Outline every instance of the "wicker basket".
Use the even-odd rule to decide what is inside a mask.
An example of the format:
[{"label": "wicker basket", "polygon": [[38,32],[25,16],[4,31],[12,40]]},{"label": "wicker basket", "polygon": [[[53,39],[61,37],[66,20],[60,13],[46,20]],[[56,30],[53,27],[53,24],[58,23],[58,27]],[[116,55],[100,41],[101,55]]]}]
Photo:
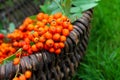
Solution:
[{"label": "wicker basket", "polygon": [[[33,74],[31,78],[28,80],[67,80],[71,79],[71,78],[74,74],[76,69],[82,58],[86,50],[87,44],[88,44],[88,40],[90,28],[90,23],[92,15],[92,10],[87,10],[89,11],[84,12],[82,17],[74,22],[73,24],[74,26],[74,30],[72,31],[71,32],[67,39],[67,40],[65,43],[65,48],[63,49],[61,54],[59,55],[50,54],[49,52],[45,51],[39,52],[29,56],[25,57],[22,58],[20,62],[20,66],[16,65],[15,67],[11,62],[5,65],[0,66],[0,80],[11,80],[15,75],[18,68],[19,66],[19,72],[23,73],[27,70],[31,70]],[[11,23],[11,21],[14,22],[17,26],[21,23],[17,23],[17,22],[21,22],[26,16],[29,16],[35,14],[39,12],[39,10],[36,6],[36,5],[32,3],[32,0],[14,0],[16,5],[13,7],[7,7],[4,9],[0,10],[1,11],[0,15],[0,19],[4,20],[6,17]],[[4,3],[5,0],[0,0],[0,1]],[[4,22],[4,26],[6,27],[6,25]],[[21,14],[20,15],[20,16],[17,15]]]}]

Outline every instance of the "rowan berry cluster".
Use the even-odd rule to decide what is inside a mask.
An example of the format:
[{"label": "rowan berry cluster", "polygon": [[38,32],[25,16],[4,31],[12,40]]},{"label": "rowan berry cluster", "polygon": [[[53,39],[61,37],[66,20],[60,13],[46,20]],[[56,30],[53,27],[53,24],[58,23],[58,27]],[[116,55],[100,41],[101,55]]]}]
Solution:
[{"label": "rowan berry cluster", "polygon": [[[27,56],[33,53],[37,52],[41,50],[46,50],[50,52],[51,53],[59,54],[61,53],[61,49],[64,48],[65,44],[63,43],[67,40],[66,39],[70,32],[71,30],[72,32],[73,28],[72,24],[71,24],[69,19],[61,13],[57,13],[53,15],[43,14],[45,13],[39,13],[34,20],[28,17],[27,17],[19,27],[19,28],[14,30],[13,32],[8,34],[7,37],[8,39],[9,37],[10,41],[9,43],[1,43],[0,46],[0,60],[1,60],[7,56],[12,54],[20,48],[24,49],[22,51],[21,57],[22,56]],[[19,56],[19,54],[15,55],[18,56]]]}]

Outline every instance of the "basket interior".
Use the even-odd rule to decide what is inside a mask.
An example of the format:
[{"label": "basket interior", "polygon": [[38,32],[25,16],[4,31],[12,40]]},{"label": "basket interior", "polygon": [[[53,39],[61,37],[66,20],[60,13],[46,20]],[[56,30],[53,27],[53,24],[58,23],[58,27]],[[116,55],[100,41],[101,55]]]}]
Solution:
[{"label": "basket interior", "polygon": [[8,28],[6,27],[8,26],[10,22],[12,22],[17,26],[19,26],[23,20],[27,17],[38,13],[39,11],[40,13],[39,5],[42,4],[43,4],[43,0],[36,0],[36,2],[33,0],[11,0],[11,5],[10,2],[8,6],[8,1],[10,0],[0,0],[0,6],[1,4],[0,9],[0,21],[3,25],[4,28]]}]

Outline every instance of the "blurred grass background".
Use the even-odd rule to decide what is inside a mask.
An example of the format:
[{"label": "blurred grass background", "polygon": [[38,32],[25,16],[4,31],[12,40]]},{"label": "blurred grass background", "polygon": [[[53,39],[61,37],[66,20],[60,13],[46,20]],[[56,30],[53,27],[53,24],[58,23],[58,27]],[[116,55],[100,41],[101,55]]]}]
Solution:
[{"label": "blurred grass background", "polygon": [[89,43],[87,51],[85,56],[83,60],[80,65],[76,74],[73,78],[73,80],[80,80],[78,79],[87,80],[120,80],[120,0],[101,0],[98,6],[94,9],[94,13],[92,23],[92,28]]}]

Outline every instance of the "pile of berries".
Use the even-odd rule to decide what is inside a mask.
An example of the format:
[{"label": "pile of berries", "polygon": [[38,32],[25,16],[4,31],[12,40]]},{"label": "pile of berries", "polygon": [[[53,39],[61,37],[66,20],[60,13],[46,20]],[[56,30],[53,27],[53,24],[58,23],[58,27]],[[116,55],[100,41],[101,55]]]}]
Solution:
[{"label": "pile of berries", "polygon": [[[39,13],[34,20],[28,17],[26,18],[22,24],[23,25],[20,25],[18,29],[15,29],[11,34],[10,32],[7,36],[8,39],[9,37],[10,41],[9,43],[5,43],[1,42],[0,45],[0,60],[1,60],[7,56],[12,54],[20,48],[22,48],[22,56],[27,56],[33,53],[37,52],[41,50],[46,50],[50,52],[51,53],[59,54],[61,53],[61,49],[64,48],[65,44],[64,43],[66,40],[66,38],[73,29],[73,25],[71,24],[69,19],[61,13],[57,13],[53,15],[43,14],[45,13]],[[18,56],[19,56],[19,54],[15,55]]]}]

